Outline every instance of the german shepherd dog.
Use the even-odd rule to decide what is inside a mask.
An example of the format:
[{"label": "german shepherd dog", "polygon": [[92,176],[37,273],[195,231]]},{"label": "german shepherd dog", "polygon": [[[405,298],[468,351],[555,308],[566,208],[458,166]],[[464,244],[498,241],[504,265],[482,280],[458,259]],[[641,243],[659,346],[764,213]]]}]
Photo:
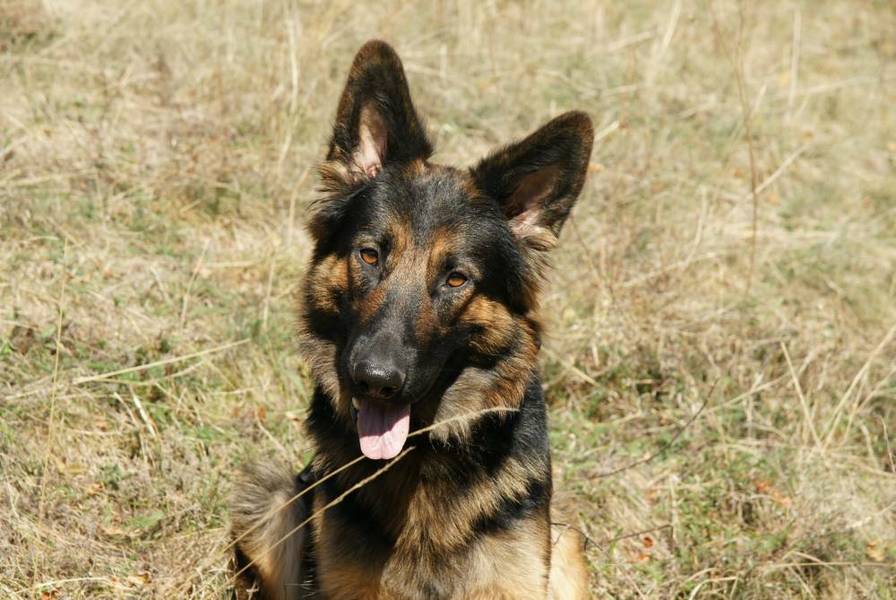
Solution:
[{"label": "german shepherd dog", "polygon": [[316,456],[301,474],[256,464],[235,490],[232,515],[239,597],[391,600],[587,599],[587,575],[579,535],[551,525],[552,480],[546,409],[537,367],[541,328],[536,313],[545,259],[584,184],[594,136],[590,118],[582,112],[565,112],[525,138],[494,152],[470,168],[459,169],[430,162],[433,147],[413,105],[400,59],[388,44],[371,40],[356,55],[338,107],[328,153],[320,169],[323,197],[314,205],[308,228],[314,245],[301,300],[299,341],[316,383],[306,423]]}]

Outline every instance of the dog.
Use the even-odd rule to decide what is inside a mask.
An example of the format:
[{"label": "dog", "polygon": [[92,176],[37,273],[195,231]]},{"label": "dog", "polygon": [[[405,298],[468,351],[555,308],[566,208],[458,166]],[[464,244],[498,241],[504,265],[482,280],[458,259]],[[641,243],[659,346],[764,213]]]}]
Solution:
[{"label": "dog", "polygon": [[308,227],[314,247],[300,297],[300,347],[316,382],[305,425],[316,453],[310,465],[298,476],[284,468],[255,465],[235,488],[232,511],[238,598],[361,600],[581,600],[590,595],[581,537],[571,529],[551,525],[552,478],[546,409],[537,366],[541,329],[536,311],[548,255],[584,184],[593,141],[592,121],[584,112],[566,112],[523,139],[499,149],[466,170],[431,163],[432,145],[413,104],[400,58],[388,44],[376,40],[366,43],[356,55],[339,103],[328,151],[321,167],[321,197],[313,204]]}]

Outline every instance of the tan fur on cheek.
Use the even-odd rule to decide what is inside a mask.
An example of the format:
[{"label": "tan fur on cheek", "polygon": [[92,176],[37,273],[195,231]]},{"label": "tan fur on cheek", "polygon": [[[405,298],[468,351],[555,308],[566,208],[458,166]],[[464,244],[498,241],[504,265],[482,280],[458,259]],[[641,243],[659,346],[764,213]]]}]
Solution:
[{"label": "tan fur on cheek", "polygon": [[330,340],[319,337],[309,329],[309,324],[305,322],[309,310],[321,311],[334,316],[340,313],[339,299],[348,293],[350,278],[348,261],[335,255],[330,255],[313,265],[307,274],[305,283],[308,291],[304,297],[300,298],[298,315],[302,315],[299,322],[299,340],[300,352],[311,368],[315,378],[325,391],[333,397],[339,397],[339,384],[336,366],[334,362],[336,351],[334,343]]},{"label": "tan fur on cheek", "polygon": [[335,255],[329,255],[320,262],[313,266],[307,277],[307,284],[309,291],[310,302],[313,308],[330,313],[336,313],[340,309],[335,300],[341,295],[347,293],[349,286],[349,269],[346,261]]},{"label": "tan fur on cheek", "polygon": [[462,372],[455,382],[445,393],[434,418],[434,422],[451,421],[445,425],[434,430],[430,435],[444,442],[451,438],[463,440],[468,438],[473,421],[464,419],[450,420],[461,415],[471,414],[483,409],[514,409],[518,408],[537,362],[538,347],[535,322],[524,318],[515,322],[517,335],[515,340],[493,368],[487,369],[469,367]]},{"label": "tan fur on cheek", "polygon": [[438,335],[440,329],[436,314],[431,304],[425,297],[416,318],[414,330],[416,338],[418,344],[425,347]]},{"label": "tan fur on cheek", "polygon": [[358,315],[361,323],[366,323],[380,310],[384,303],[386,298],[386,290],[382,287],[378,287],[363,298],[356,301],[355,305],[358,312]]},{"label": "tan fur on cheek", "polygon": [[340,389],[336,366],[334,360],[336,352],[335,344],[317,337],[307,330],[304,324],[299,329],[299,342],[300,352],[310,367],[315,378],[327,394],[334,398],[340,398]]},{"label": "tan fur on cheek", "polygon": [[471,345],[475,351],[489,355],[494,355],[504,352],[514,343],[519,326],[503,304],[487,298],[480,296],[475,298],[467,305],[459,321],[464,325],[477,327],[482,329],[471,340]]}]

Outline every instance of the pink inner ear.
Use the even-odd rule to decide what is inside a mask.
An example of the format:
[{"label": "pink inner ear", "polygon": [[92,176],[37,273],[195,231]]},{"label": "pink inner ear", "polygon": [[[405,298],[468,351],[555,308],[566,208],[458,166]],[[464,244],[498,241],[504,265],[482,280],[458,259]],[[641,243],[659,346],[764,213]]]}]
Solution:
[{"label": "pink inner ear", "polygon": [[542,216],[546,201],[551,197],[560,174],[560,169],[555,166],[547,166],[522,177],[519,183],[505,205],[505,211],[510,220],[510,227],[518,237],[528,237],[534,234],[544,227]]},{"label": "pink inner ear", "polygon": [[372,178],[378,174],[382,166],[387,146],[387,130],[385,122],[377,111],[367,105],[362,108],[359,121],[359,143],[353,154],[353,161],[358,170]]}]

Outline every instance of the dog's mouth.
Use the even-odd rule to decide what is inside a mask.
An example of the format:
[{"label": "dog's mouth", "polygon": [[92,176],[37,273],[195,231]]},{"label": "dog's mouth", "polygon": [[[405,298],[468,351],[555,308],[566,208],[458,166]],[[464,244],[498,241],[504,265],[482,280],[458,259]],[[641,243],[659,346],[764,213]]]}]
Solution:
[{"label": "dog's mouth", "polygon": [[387,460],[395,457],[400,453],[408,437],[410,421],[410,404],[395,406],[379,403],[371,400],[360,398],[352,398],[352,414],[355,419],[362,453],[368,458],[375,460]]}]

